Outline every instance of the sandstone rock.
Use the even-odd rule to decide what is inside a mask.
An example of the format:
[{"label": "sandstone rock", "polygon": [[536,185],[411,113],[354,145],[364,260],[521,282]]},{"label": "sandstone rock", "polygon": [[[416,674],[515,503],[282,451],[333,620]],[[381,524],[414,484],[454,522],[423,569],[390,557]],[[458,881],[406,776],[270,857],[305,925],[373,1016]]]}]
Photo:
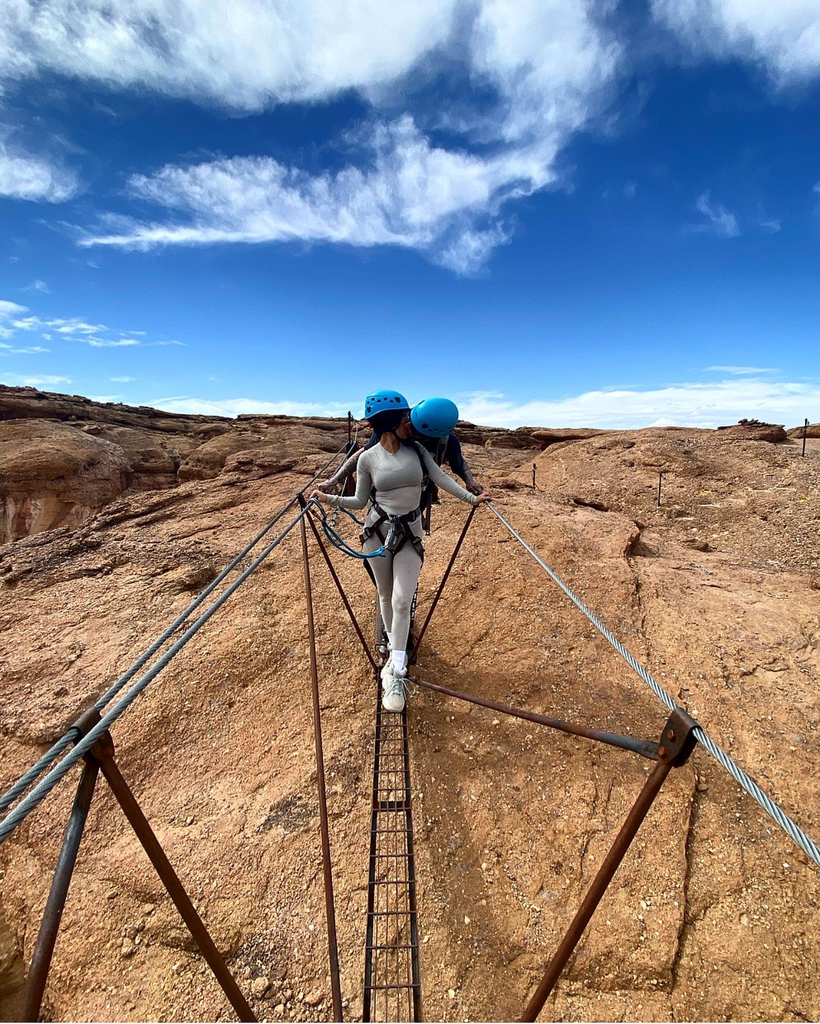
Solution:
[{"label": "sandstone rock", "polygon": [[610,432],[592,428],[536,428],[531,431],[533,439],[539,443],[540,447],[545,448],[552,444],[583,439]]},{"label": "sandstone rock", "polygon": [[99,403],[85,397],[42,392],[30,387],[8,387],[0,385],[0,420],[23,418],[42,418],[69,421],[92,421],[138,427],[155,430],[184,433],[196,426],[206,423],[222,423],[230,425],[230,420],[223,417],[189,416],[164,412],[150,407],[134,407],[116,403]]},{"label": "sandstone rock", "polygon": [[0,498],[3,502],[3,519],[0,523],[0,544],[61,525],[76,527],[109,501],[118,496],[130,485],[133,475],[129,462],[121,448],[107,441],[90,436],[62,423],[43,420],[5,420],[0,425]]},{"label": "sandstone rock", "polygon": [[254,979],[251,984],[251,992],[255,999],[262,999],[268,991],[270,984],[268,977],[262,976]]},{"label": "sandstone rock", "polygon": [[251,450],[243,450],[227,458],[222,473],[237,473],[257,479],[293,469],[301,460],[300,448],[303,452],[303,445],[286,444],[273,446],[265,446]]},{"label": "sandstone rock", "polygon": [[211,439],[197,448],[182,462],[179,472],[180,481],[212,479],[220,473],[228,457],[237,453],[249,451],[264,444],[265,438],[261,434],[246,432],[239,433],[231,432]]},{"label": "sandstone rock", "polygon": [[[810,423],[806,429],[806,436],[809,438],[820,438],[820,423]],[[788,437],[800,440],[803,436],[805,426],[801,425],[800,426],[791,428],[786,432]]]},{"label": "sandstone rock", "polygon": [[783,425],[770,424],[754,420],[742,420],[736,425],[719,426],[717,429],[724,438],[766,441],[772,443],[784,443],[789,439]]}]

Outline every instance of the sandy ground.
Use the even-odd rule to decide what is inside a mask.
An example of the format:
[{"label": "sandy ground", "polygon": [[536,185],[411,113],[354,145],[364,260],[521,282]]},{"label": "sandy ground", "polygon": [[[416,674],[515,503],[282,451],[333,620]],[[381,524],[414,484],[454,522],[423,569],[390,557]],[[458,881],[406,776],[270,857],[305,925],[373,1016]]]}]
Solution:
[{"label": "sandy ground", "polygon": [[[668,469],[669,505],[653,509],[651,486],[669,443],[648,437],[636,446],[602,448],[603,438],[557,446],[538,456],[540,490],[497,490],[497,506],[681,703],[816,838],[820,833],[820,784],[812,745],[819,726],[820,618],[818,602],[818,450],[802,461],[793,447],[747,442],[722,451],[693,439],[687,463]],[[119,764],[260,1018],[330,1019],[303,590],[298,535],[291,536],[159,677],[114,729]],[[650,769],[640,758],[418,690],[410,710],[424,1008],[427,1019],[516,1019]],[[542,1018],[572,1020],[811,1020],[820,1018],[818,872],[703,750],[669,778]],[[44,534],[1,548],[2,786],[10,782],[144,647],[305,479],[291,471],[259,480],[203,481],[119,501],[76,532]],[[429,632],[416,672],[430,681],[615,731],[658,739],[666,716],[658,700],[484,509],[477,515]],[[43,1007],[50,1020],[232,1019],[232,1014],[104,784],[99,786],[68,903]],[[374,692],[367,665],[314,548],[313,564],[343,992],[350,1019],[361,1013]],[[30,956],[74,787],[63,784],[0,851],[0,908],[23,958]],[[434,591],[467,512],[448,497],[435,514],[420,590],[422,612]],[[352,603],[369,632],[373,589],[358,562],[333,556]],[[528,473],[528,453],[474,449],[469,458],[486,478]]]}]

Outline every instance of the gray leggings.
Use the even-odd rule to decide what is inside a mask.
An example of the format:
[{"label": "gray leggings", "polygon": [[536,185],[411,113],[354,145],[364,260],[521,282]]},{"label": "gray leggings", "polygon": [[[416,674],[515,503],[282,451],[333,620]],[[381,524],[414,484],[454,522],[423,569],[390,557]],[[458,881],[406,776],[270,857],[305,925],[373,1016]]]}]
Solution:
[{"label": "gray leggings", "polygon": [[[406,650],[410,627],[411,606],[417,585],[422,563],[412,543],[409,539],[395,555],[390,553],[368,560],[376,578],[381,614],[385,629],[392,634],[394,650]],[[366,553],[375,550],[383,544],[375,532],[362,546]],[[418,537],[423,536],[420,516],[408,528]],[[366,521],[370,527],[379,515],[371,511]],[[383,523],[380,528],[386,536],[387,524]]]}]

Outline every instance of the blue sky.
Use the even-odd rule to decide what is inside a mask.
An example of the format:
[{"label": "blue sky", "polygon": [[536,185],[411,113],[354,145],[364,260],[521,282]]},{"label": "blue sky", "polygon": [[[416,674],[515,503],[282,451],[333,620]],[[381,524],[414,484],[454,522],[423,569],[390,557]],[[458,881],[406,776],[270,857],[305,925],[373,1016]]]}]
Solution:
[{"label": "blue sky", "polygon": [[812,0],[625,0],[423,0],[388,5],[381,0],[237,0],[229,6],[198,0],[129,0],[112,8],[103,0],[14,0],[0,28],[0,381],[188,412],[359,413],[364,394],[377,387],[399,387],[412,402],[435,393],[454,396],[466,418],[489,424],[632,426],[671,423],[711,426],[753,415],[791,425],[820,418],[820,133],[820,6]]}]

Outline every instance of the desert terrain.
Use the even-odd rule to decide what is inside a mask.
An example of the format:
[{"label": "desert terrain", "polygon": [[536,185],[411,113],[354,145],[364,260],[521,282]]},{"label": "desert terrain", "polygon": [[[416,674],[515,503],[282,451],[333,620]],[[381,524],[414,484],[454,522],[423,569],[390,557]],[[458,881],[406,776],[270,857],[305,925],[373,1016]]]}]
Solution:
[{"label": "desert terrain", "polygon": [[[798,436],[753,423],[722,430],[655,428],[637,431],[459,428],[468,462],[504,515],[693,716],[813,838],[820,836],[820,779],[812,743],[820,738],[820,431],[815,425],[805,459]],[[90,705],[348,437],[344,420],[186,417],[0,387],[0,788],[5,789]],[[112,731],[120,766],[260,1020],[331,1020],[300,544],[295,530],[148,688]],[[648,761],[419,690],[409,702],[424,1016],[444,1020],[516,1020],[650,769]],[[541,1018],[565,1020],[815,1020],[820,1018],[820,873],[703,749],[665,785]],[[666,719],[663,706],[493,517],[485,508],[475,517],[414,669],[421,679],[599,728],[657,740]],[[94,799],[46,990],[44,1015],[53,1020],[231,1020],[235,1017],[103,783]],[[374,703],[373,678],[315,546],[312,560],[342,986],[347,1020],[361,1016]],[[0,849],[0,1019],[13,1019],[20,979],[33,947],[77,777],[76,770]],[[465,519],[466,507],[445,495],[434,515],[418,597],[425,612]],[[360,563],[334,552],[334,563],[363,626],[372,623],[373,588]]]}]

